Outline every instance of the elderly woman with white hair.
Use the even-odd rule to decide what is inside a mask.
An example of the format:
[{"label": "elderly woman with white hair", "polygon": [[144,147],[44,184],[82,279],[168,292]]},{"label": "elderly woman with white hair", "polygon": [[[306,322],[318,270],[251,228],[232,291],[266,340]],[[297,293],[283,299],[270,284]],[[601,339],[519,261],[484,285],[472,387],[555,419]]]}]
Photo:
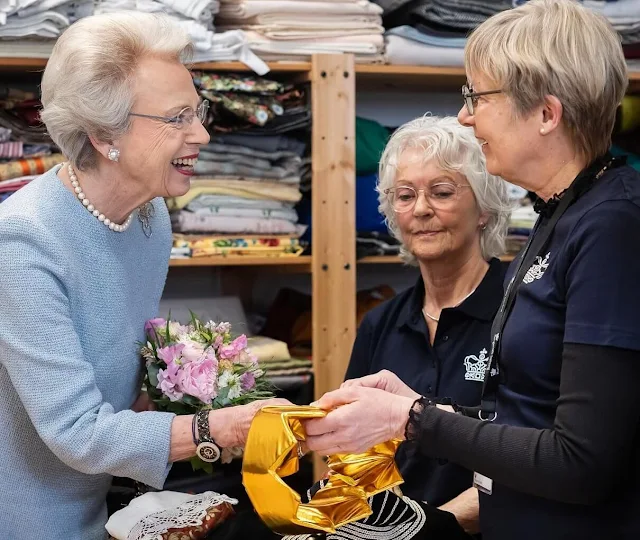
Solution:
[{"label": "elderly woman with white hair", "polygon": [[5,540],[36,538],[91,540],[105,538],[106,496],[113,476],[128,477],[161,489],[172,462],[196,455],[196,443],[214,441],[219,447],[243,445],[254,413],[268,401],[204,413],[193,440],[192,417],[144,410],[144,397],[139,398],[141,367],[135,343],[143,340],[145,321],[156,316],[167,273],[171,244],[171,226],[164,198],[187,193],[200,146],[210,139],[203,125],[208,105],[200,101],[189,72],[183,64],[192,48],[187,36],[166,17],[136,13],[91,16],[74,24],[58,39],[42,78],[42,121],[69,161],[44,174],[0,206],[0,405],[0,455],[4,464],[0,480],[0,536]]},{"label": "elderly woman with white hair", "polygon": [[[380,209],[391,231],[401,242],[401,255],[407,263],[419,267],[419,276],[415,285],[367,313],[359,327],[344,385],[349,387],[356,379],[384,370],[393,373],[419,394],[443,401],[447,399],[463,405],[474,406],[480,403],[483,370],[491,343],[491,324],[503,294],[504,266],[497,257],[503,254],[510,206],[505,181],[486,172],[484,154],[471,129],[463,126],[453,117],[444,118],[425,116],[407,123],[393,133],[381,157],[378,186]],[[478,494],[472,487],[472,472],[454,463],[418,456],[403,445],[398,452],[397,461],[404,480],[402,491],[407,496],[451,512],[468,532],[478,532]]]},{"label": "elderly woman with white hair", "polygon": [[540,217],[526,247],[510,269],[507,289],[492,328],[492,348],[486,371],[481,406],[476,410],[454,407],[460,415],[441,408],[425,395],[417,397],[399,380],[383,375],[359,380],[368,387],[350,387],[325,395],[318,404],[332,413],[308,423],[309,447],[325,452],[358,450],[395,436],[410,438],[423,455],[449,460],[474,471],[474,482],[480,493],[480,522],[484,540],[542,539],[549,540],[634,540],[640,538],[640,331],[637,312],[640,301],[640,174],[608,153],[617,108],[629,82],[619,39],[605,18],[571,0],[534,0],[491,17],[470,36],[465,52],[468,83],[463,89],[464,104],[458,116],[461,123],[472,128],[481,143],[489,171],[537,194]]}]

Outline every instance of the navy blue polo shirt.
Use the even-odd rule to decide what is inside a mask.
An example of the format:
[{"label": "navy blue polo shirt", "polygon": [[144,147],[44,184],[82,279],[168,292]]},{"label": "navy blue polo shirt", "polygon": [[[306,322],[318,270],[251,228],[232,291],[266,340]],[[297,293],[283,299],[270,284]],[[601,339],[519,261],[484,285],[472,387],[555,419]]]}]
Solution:
[{"label": "navy blue polo shirt", "polygon": [[[563,344],[571,343],[614,347],[640,351],[640,174],[629,167],[624,166],[606,172],[589,190],[570,206],[558,222],[546,247],[527,272],[518,291],[513,309],[504,327],[500,360],[501,383],[497,395],[497,423],[542,429],[553,428],[559,394]],[[492,496],[481,494],[481,527],[484,537],[493,540],[532,540],[640,538],[640,486],[637,482],[640,468],[640,444],[636,443],[635,462],[628,464],[628,480],[612,494],[603,494],[608,500],[600,505],[586,506],[557,502],[521,493],[494,483]],[[624,517],[629,524],[629,516],[634,516],[633,532],[625,529],[625,536],[616,527]],[[602,384],[607,384],[607,370],[616,366],[602,365]],[[615,403],[602,403],[603,407],[616,407]],[[508,273],[513,273],[515,262]]]},{"label": "navy blue polo shirt", "polygon": [[[459,306],[442,310],[433,346],[430,342],[428,329],[422,313],[425,292],[422,277],[418,279],[416,285],[374,308],[365,315],[358,330],[345,379],[361,377],[385,369],[393,372],[418,393],[428,397],[449,397],[462,406],[479,405],[485,366],[490,348],[491,323],[502,298],[505,267],[498,259],[493,259],[485,276],[473,294]],[[472,486],[472,473],[456,464],[412,454],[408,446],[400,445],[396,458],[405,483],[400,487],[406,496],[438,506],[447,502]]]}]

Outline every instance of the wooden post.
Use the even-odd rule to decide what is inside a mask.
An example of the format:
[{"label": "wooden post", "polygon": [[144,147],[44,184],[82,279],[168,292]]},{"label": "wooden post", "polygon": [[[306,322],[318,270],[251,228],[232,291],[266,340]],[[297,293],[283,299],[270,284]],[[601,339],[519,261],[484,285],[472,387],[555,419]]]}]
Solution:
[{"label": "wooden post", "polygon": [[[356,332],[355,207],[355,77],[353,56],[346,54],[314,55],[312,61],[312,251],[312,347],[316,399],[328,391],[338,388],[342,382],[348,363]],[[316,478],[321,474],[322,461],[316,457],[315,464]]]}]

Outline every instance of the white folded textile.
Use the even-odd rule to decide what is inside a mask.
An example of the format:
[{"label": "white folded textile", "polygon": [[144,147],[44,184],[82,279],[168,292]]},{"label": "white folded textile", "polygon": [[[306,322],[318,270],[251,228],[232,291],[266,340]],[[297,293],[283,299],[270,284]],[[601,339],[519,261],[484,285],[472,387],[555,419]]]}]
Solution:
[{"label": "white folded textile", "polygon": [[239,61],[250,67],[253,71],[259,75],[264,75],[270,71],[270,69],[265,62],[258,57],[251,49],[244,32],[240,30],[235,30],[211,35],[211,46],[208,50],[196,49],[193,59],[194,62],[227,61]]},{"label": "white folded textile", "polygon": [[338,23],[341,29],[343,24],[347,25],[346,28],[358,25],[371,26],[371,25],[382,26],[382,18],[378,15],[367,15],[363,14],[353,15],[327,14],[313,14],[301,13],[297,14],[281,13],[266,13],[243,19],[237,19],[220,15],[217,19],[218,25],[228,25],[232,24],[241,25],[270,25],[289,26],[293,28],[308,28],[323,27],[335,29]]},{"label": "white folded textile", "polygon": [[[299,28],[289,26],[267,25],[246,25],[241,27],[241,29],[257,32],[267,38],[274,40],[303,40],[311,38],[330,38],[341,37],[346,35],[355,36],[379,34],[383,34],[384,30],[383,26],[373,25],[367,25],[359,26],[355,23],[351,25],[341,23],[338,30],[335,23],[318,26],[311,25]],[[216,26],[219,31],[231,30],[232,26]]]},{"label": "white folded textile", "polygon": [[7,17],[17,12],[18,10],[27,8],[39,0],[0,0],[0,25],[6,25]]},{"label": "white folded textile", "polygon": [[55,41],[54,39],[43,39],[21,38],[22,39],[0,40],[0,57],[15,58],[35,58],[46,59],[50,57]]},{"label": "white folded textile", "polygon": [[21,7],[18,12],[17,11],[18,16],[29,16],[34,14],[41,13],[47,11],[52,10],[62,5],[70,2],[72,0],[40,0],[28,7]]},{"label": "white folded textile", "polygon": [[200,20],[200,19],[211,15],[211,0],[160,0],[158,1],[175,11],[195,20]]},{"label": "white folded textile", "polygon": [[151,538],[155,538],[164,533],[170,528],[180,528],[192,525],[200,525],[209,508],[223,503],[238,504],[238,500],[210,491],[195,495],[170,491],[159,491],[146,493],[132,500],[127,507],[117,511],[111,515],[105,526],[108,533],[117,540],[141,540]]},{"label": "white folded textile", "polygon": [[386,59],[388,64],[407,65],[425,65],[447,67],[458,67],[464,65],[464,49],[447,47],[435,47],[413,41],[400,36],[392,35],[385,36],[386,46]]},{"label": "white folded textile", "polygon": [[246,33],[249,45],[254,52],[261,53],[280,53],[292,55],[301,55],[319,53],[334,53],[339,52],[359,54],[376,54],[381,53],[384,46],[384,37],[380,34],[361,35],[357,36],[346,35],[328,38],[316,38],[311,33],[308,40],[298,40],[278,41],[269,39],[256,32],[248,31]]},{"label": "white folded textile", "polygon": [[364,14],[381,15],[383,11],[381,7],[366,0],[359,0],[355,2],[327,2],[284,0],[276,2],[272,0],[248,0],[240,4],[221,4],[220,11],[220,16],[225,18],[242,19],[269,13],[291,14],[306,14],[312,17],[323,14],[346,15],[353,15]]},{"label": "white folded textile", "polygon": [[0,37],[4,38],[11,37],[16,37],[20,38],[30,36],[35,36],[47,38],[57,38],[65,28],[67,28],[70,24],[69,18],[55,11],[47,11],[23,17],[13,16],[8,17],[6,23],[0,27]]}]

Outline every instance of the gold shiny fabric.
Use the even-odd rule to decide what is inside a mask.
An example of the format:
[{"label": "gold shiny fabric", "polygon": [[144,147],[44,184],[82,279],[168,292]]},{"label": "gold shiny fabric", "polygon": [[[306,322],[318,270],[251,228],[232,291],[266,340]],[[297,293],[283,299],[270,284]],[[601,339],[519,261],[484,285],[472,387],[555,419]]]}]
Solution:
[{"label": "gold shiny fabric", "polygon": [[394,440],[380,444],[361,454],[336,454],[328,457],[329,482],[315,494],[309,503],[302,503],[300,496],[281,479],[299,471],[298,442],[306,439],[302,420],[322,417],[326,414],[323,410],[309,406],[279,406],[264,408],[255,416],[249,432],[244,454],[242,471],[244,487],[255,509],[262,519],[272,530],[281,534],[297,534],[310,533],[319,530],[332,533],[340,526],[365,518],[372,513],[367,501],[368,497],[401,484],[403,480],[395,464],[394,456],[400,441]]}]

